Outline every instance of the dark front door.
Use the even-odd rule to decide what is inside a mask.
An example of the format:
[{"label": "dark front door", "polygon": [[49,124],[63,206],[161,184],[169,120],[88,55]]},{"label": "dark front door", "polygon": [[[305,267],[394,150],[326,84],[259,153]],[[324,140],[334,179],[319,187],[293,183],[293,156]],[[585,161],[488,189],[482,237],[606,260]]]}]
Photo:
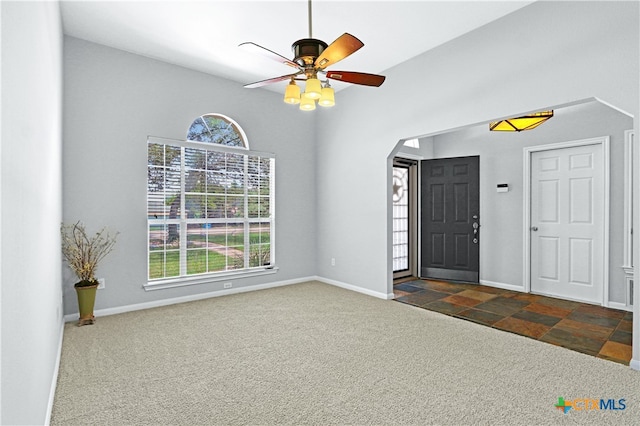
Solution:
[{"label": "dark front door", "polygon": [[479,156],[470,157],[429,160],[422,161],[421,190],[422,215],[421,220],[421,277],[478,283],[479,276]]}]

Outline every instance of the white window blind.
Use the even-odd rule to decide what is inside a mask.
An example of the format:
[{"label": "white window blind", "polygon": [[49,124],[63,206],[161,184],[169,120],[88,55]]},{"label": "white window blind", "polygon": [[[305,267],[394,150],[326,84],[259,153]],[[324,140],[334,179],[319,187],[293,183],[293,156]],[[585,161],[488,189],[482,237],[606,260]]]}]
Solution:
[{"label": "white window blind", "polygon": [[155,138],[148,138],[148,278],[150,282],[207,274],[212,275],[269,268],[275,264],[273,245],[274,229],[274,191],[275,159],[273,154],[253,152],[248,150],[189,141],[177,141]]}]

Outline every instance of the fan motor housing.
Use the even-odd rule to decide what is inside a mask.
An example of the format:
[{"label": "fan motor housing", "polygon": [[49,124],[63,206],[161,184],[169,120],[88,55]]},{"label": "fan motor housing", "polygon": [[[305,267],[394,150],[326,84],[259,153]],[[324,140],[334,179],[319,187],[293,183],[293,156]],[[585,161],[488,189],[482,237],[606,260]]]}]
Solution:
[{"label": "fan motor housing", "polygon": [[315,61],[328,46],[324,41],[317,39],[307,38],[299,40],[292,44],[292,48],[294,55],[294,61],[301,66],[312,65]]}]

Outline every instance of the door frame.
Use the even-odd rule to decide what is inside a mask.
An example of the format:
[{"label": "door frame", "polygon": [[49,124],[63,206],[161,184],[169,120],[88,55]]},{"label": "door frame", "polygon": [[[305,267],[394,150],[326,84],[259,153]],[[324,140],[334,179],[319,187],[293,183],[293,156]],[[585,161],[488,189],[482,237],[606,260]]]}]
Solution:
[{"label": "door frame", "polygon": [[[408,271],[404,274],[399,274],[392,270],[393,280],[411,276],[418,277],[419,265],[420,260],[419,255],[420,246],[419,245],[419,234],[420,230],[419,226],[420,208],[420,199],[419,195],[420,187],[420,175],[421,159],[404,153],[400,153],[393,158],[392,170],[398,165],[403,167],[407,167],[410,191],[409,196],[409,227],[408,232],[409,236],[408,247],[409,245],[408,266]],[[394,201],[391,201],[392,206]]]},{"label": "door frame", "polygon": [[609,219],[610,197],[610,136],[602,136],[601,137],[533,146],[523,148],[523,187],[524,197],[523,217],[524,255],[523,260],[524,270],[523,279],[525,292],[531,293],[531,234],[530,230],[531,224],[531,158],[533,153],[537,152],[592,145],[601,145],[603,153],[602,159],[604,186],[603,246],[603,281],[602,306],[609,307],[609,243],[610,223]]}]

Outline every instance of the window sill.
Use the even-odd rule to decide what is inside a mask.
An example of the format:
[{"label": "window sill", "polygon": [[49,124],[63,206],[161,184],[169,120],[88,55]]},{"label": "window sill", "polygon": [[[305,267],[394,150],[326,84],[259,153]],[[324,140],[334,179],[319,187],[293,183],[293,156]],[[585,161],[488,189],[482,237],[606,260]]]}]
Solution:
[{"label": "window sill", "polygon": [[259,268],[234,272],[229,272],[217,274],[190,276],[192,277],[184,277],[161,280],[150,281],[144,284],[143,287],[145,291],[149,291],[195,285],[245,278],[274,274],[278,272],[279,268],[274,266],[270,267],[264,268]]}]

